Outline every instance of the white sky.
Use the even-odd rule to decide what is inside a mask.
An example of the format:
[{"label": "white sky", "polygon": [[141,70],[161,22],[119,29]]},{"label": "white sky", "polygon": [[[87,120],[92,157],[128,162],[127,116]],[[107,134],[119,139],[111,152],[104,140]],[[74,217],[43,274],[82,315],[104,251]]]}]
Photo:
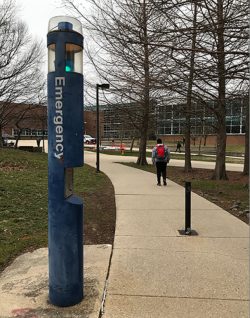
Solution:
[{"label": "white sky", "polygon": [[63,15],[68,15],[60,6],[60,0],[44,0],[40,1],[32,0],[15,0],[18,7],[18,15],[22,20],[26,22],[29,28],[29,32],[38,39],[42,39],[46,44],[46,38],[48,30],[48,23],[50,18],[54,16]]},{"label": "white sky", "polygon": [[[27,23],[29,29],[29,33],[38,40],[42,40],[44,44],[44,49],[46,50],[48,27],[49,20],[51,17],[65,15],[71,15],[66,10],[62,8],[61,4],[61,0],[43,0],[39,1],[35,0],[16,0],[16,4],[18,9],[17,16],[22,20]],[[96,77],[95,72],[85,57],[84,58],[85,63],[84,68],[84,75],[85,79],[91,80],[95,81]],[[47,63],[46,52],[45,54],[45,58],[44,71],[47,75]],[[86,43],[86,36],[84,41]]]}]

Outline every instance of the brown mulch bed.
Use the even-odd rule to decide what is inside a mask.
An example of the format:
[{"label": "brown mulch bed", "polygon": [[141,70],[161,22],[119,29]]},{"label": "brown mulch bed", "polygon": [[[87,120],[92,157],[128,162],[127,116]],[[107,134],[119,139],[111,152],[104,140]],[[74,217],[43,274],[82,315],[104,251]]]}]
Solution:
[{"label": "brown mulch bed", "polygon": [[114,235],[115,229],[116,211],[114,189],[111,181],[107,178],[103,187],[97,191],[91,193],[85,194],[83,193],[82,195],[84,199],[84,218],[85,222],[84,227],[84,245],[101,244],[113,244]]}]

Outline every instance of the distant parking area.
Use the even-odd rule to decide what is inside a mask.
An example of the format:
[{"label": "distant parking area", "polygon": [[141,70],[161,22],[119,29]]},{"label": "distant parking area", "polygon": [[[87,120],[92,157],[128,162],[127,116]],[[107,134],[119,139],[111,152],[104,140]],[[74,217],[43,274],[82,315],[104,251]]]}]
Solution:
[{"label": "distant parking area", "polygon": [[6,147],[14,147],[15,143],[15,139],[10,138],[6,137],[4,137],[2,138],[3,146]]}]

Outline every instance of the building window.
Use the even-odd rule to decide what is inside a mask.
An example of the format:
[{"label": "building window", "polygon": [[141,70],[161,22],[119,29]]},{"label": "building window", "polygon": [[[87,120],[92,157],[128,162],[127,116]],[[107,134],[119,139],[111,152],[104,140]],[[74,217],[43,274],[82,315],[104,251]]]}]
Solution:
[{"label": "building window", "polygon": [[[169,105],[160,105],[156,111],[156,115],[157,117],[156,121],[157,125],[156,132],[158,134],[184,134],[186,121],[185,114],[185,105],[177,102],[177,104]],[[212,111],[207,107],[202,104],[197,104],[192,105],[194,110],[191,115],[190,122],[190,127],[192,135],[200,135],[215,134],[215,128],[217,120]],[[244,110],[246,106],[244,98],[238,98],[240,99],[228,100],[226,102],[226,130],[227,134],[238,134],[245,133],[245,117]],[[208,101],[207,103],[211,108],[216,103],[212,101]]]},{"label": "building window", "polygon": [[[47,130],[44,130],[44,131],[40,129],[22,129],[21,132],[20,136],[22,137],[23,136],[29,137],[34,136],[47,136],[48,134]],[[16,136],[19,134],[19,130],[18,129],[14,129],[13,131],[13,135]]]}]

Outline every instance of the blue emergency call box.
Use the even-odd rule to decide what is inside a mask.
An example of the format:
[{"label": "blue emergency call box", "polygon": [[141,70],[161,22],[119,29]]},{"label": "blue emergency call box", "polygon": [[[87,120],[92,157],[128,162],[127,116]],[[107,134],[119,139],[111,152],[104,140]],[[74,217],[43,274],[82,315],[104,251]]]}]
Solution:
[{"label": "blue emergency call box", "polygon": [[48,227],[49,261],[49,299],[52,304],[59,306],[71,306],[80,302],[83,298],[83,200],[74,194],[74,168],[83,166],[83,133],[84,129],[83,110],[83,43],[82,28],[80,22],[74,18],[58,16],[50,19],[47,37],[48,57],[48,75],[47,79],[48,87]]}]

